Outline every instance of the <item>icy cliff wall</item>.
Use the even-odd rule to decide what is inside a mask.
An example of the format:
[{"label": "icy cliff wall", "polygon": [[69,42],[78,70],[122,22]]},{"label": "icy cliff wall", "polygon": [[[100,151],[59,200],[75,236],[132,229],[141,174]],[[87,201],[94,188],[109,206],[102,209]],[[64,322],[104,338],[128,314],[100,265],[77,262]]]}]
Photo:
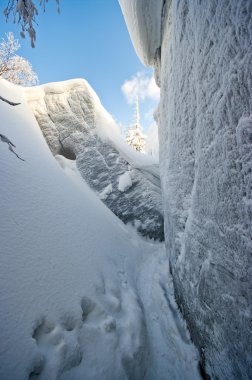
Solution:
[{"label": "icy cliff wall", "polygon": [[[161,42],[155,45],[156,59],[153,65],[156,69],[156,76],[161,87],[161,99],[159,109],[159,126],[161,178],[164,201],[166,243],[179,305],[186,318],[194,340],[200,350],[205,371],[214,379],[251,379],[251,364],[251,313],[252,191],[251,187],[252,181],[252,1],[212,0],[207,2],[182,0],[166,1],[155,33],[161,33]],[[145,29],[155,21],[155,16],[144,14],[153,20],[149,22],[141,15],[131,11],[126,1],[120,0],[129,30],[140,24],[138,38],[145,33]],[[145,63],[149,63],[144,56],[149,52],[138,50],[139,57]],[[151,38],[149,44],[154,44]]]}]

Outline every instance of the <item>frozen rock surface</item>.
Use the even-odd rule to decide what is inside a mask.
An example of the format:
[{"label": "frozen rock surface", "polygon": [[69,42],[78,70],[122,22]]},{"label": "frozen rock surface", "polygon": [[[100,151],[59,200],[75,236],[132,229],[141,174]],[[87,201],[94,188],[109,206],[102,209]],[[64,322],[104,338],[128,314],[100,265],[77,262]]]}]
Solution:
[{"label": "frozen rock surface", "polygon": [[[94,189],[109,208],[121,219],[126,223],[131,223],[135,225],[140,233],[151,238],[163,240],[163,223],[159,169],[157,164],[149,157],[136,153],[124,143],[119,134],[117,125],[102,106],[97,96],[85,80],[80,79],[44,85],[26,90],[26,96],[53,155],[62,155],[69,159],[76,160],[77,167],[85,181]],[[122,184],[122,178],[126,178],[127,182]],[[121,187],[117,184],[121,177]]]},{"label": "frozen rock surface", "polygon": [[[165,216],[165,238],[174,280],[176,297],[190,328],[193,339],[201,351],[202,365],[213,379],[252,379],[251,289],[252,281],[251,264],[252,242],[252,15],[252,1],[212,0],[207,2],[182,0],[174,0],[165,4],[161,27],[162,35],[160,55],[155,62],[156,76],[161,87],[161,99],[159,109],[160,164]],[[148,55],[148,34],[142,37],[146,30],[141,27],[137,37],[130,31],[136,25],[140,25],[145,18],[145,25],[154,20],[143,7],[136,12],[128,12],[133,5],[128,5],[124,13],[135,47],[142,44],[144,55]]]}]

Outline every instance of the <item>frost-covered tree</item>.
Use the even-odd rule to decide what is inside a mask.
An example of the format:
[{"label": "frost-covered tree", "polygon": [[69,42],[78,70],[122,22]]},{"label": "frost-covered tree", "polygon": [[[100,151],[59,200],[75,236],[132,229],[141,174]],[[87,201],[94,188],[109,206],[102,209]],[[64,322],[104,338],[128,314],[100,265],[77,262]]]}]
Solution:
[{"label": "frost-covered tree", "polygon": [[20,47],[18,40],[14,38],[13,34],[11,32],[6,34],[6,39],[3,39],[0,45],[0,77],[4,78],[13,83],[26,86],[33,85],[38,83],[38,78],[36,74],[33,70],[31,64],[25,59],[15,54]]},{"label": "frost-covered tree", "polygon": [[133,124],[128,128],[126,137],[126,141],[133,149],[142,153],[146,152],[145,151],[145,140],[146,138],[144,134],[142,133],[140,124],[139,107],[138,97],[137,96],[136,102],[135,115],[134,119],[135,119]]},{"label": "frost-covered tree", "polygon": [[145,137],[141,131],[139,126],[137,124],[133,124],[135,125],[132,125],[128,128],[127,133],[126,140],[128,144],[129,145],[135,150],[140,152],[143,153],[145,152]]},{"label": "frost-covered tree", "polygon": [[[34,25],[36,24],[36,18],[38,15],[38,9],[35,4],[38,4],[43,7],[43,10],[45,10],[45,5],[49,0],[39,0],[35,1],[31,0],[8,0],[7,6],[4,10],[4,14],[7,20],[13,14],[13,21],[18,23],[21,27],[21,33],[20,33],[23,38],[25,37],[25,33],[28,33],[31,42],[31,46],[34,47],[36,39],[36,33]],[[59,7],[59,0],[56,1]]]}]

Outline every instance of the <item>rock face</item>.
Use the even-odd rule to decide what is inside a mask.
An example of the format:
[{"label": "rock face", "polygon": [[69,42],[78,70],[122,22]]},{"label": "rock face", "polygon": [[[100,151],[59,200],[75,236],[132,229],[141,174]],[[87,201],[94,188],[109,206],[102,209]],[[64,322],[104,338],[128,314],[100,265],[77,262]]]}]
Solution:
[{"label": "rock face", "polygon": [[[252,379],[251,291],[252,279],[251,267],[252,239],[252,35],[252,1],[212,0],[207,2],[182,0],[164,1],[161,47],[157,44],[156,75],[161,88],[161,99],[159,109],[160,162],[165,218],[165,238],[178,302],[187,321],[194,341],[200,350],[204,371],[214,379]],[[134,20],[138,15],[129,13],[127,24],[137,24]]]},{"label": "rock face", "polygon": [[164,240],[159,167],[152,160],[134,152],[124,143],[118,134],[117,126],[102,106],[97,96],[86,81],[82,79],[46,85],[26,90],[28,103],[32,109],[51,151],[54,156],[62,155],[69,159],[76,160],[77,167],[85,181],[96,191],[107,206],[121,219],[125,222],[134,224],[140,233],[151,238]]}]

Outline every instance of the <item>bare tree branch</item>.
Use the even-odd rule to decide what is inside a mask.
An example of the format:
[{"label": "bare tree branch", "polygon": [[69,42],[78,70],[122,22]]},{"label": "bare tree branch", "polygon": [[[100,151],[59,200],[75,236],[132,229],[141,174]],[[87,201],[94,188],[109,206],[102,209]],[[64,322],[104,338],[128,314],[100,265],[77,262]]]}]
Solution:
[{"label": "bare tree branch", "polygon": [[23,161],[26,161],[18,155],[13,149],[17,147],[9,140],[9,138],[2,134],[0,134],[0,140],[8,145],[8,149],[19,159]]},{"label": "bare tree branch", "polygon": [[23,161],[26,161],[22,158],[16,153],[11,145],[9,145],[9,150],[16,155],[17,158]]},{"label": "bare tree branch", "polygon": [[[8,0],[7,6],[4,10],[4,14],[7,21],[11,14],[14,19],[14,23],[16,22],[20,25],[21,29],[20,35],[24,38],[26,33],[28,33],[32,47],[35,47],[36,36],[35,25],[37,25],[36,19],[38,15],[38,9],[35,4],[40,4],[45,12],[45,7],[47,0]],[[58,5],[58,13],[59,11],[59,0],[55,0]]]},{"label": "bare tree branch", "polygon": [[9,99],[4,98],[1,96],[0,95],[0,100],[1,100],[9,104],[9,105],[16,106],[21,104],[22,103],[17,103],[7,100]]}]

